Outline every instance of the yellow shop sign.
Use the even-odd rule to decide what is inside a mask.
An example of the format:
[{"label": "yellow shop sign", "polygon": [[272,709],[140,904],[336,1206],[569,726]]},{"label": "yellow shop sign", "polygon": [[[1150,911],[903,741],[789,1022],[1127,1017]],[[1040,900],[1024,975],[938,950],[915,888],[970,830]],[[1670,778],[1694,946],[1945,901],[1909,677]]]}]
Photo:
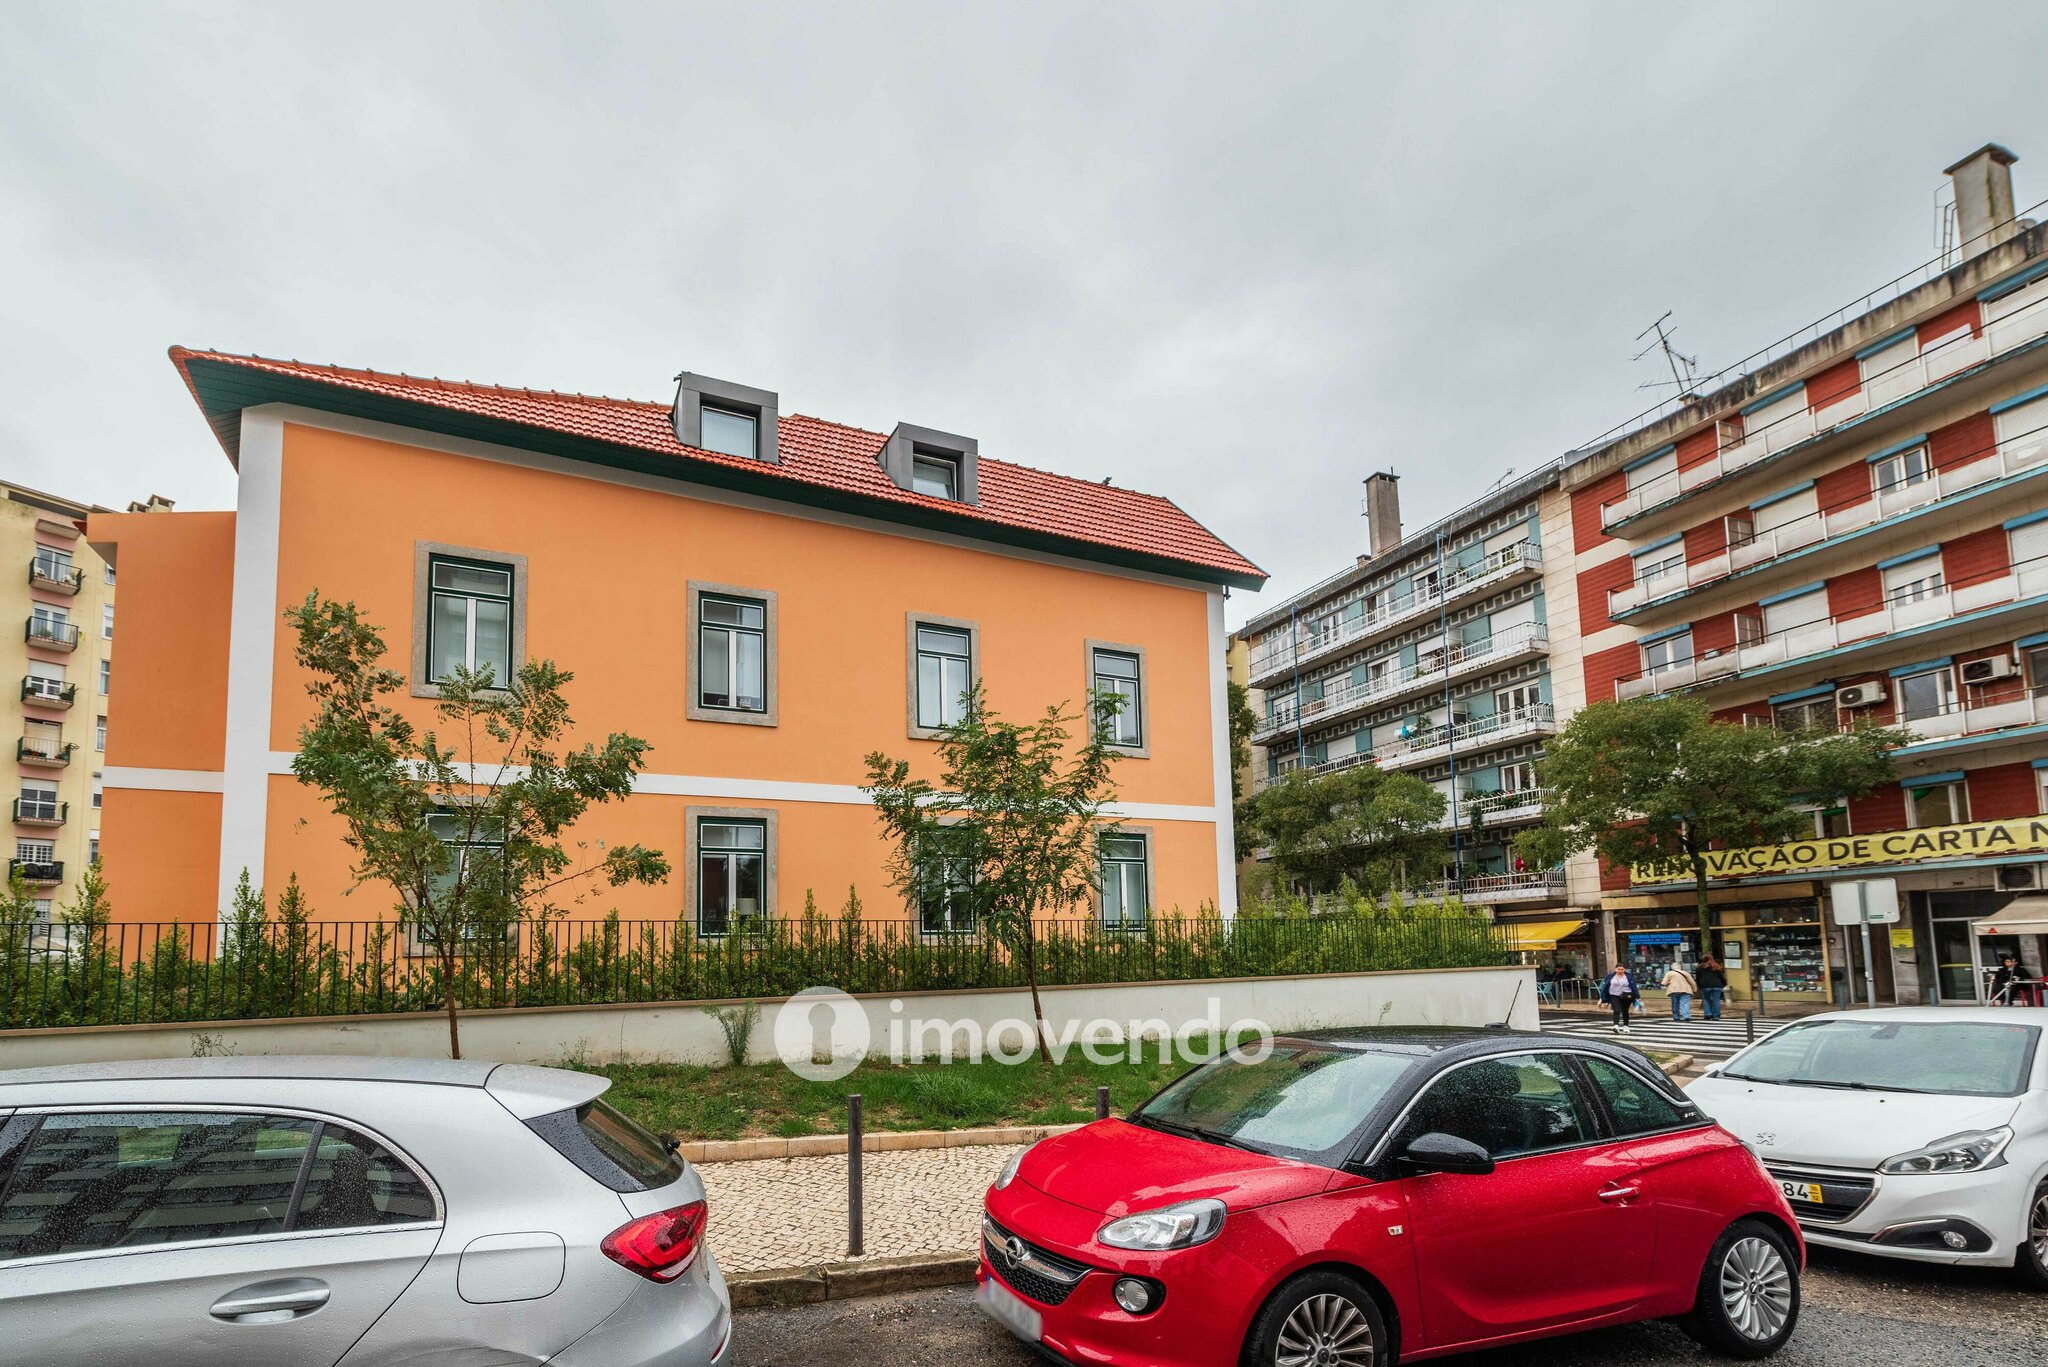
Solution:
[{"label": "yellow shop sign", "polygon": [[[2024,817],[2011,819],[1711,851],[1704,856],[1709,878],[1722,879],[1965,858],[1993,858],[2016,854],[2048,852],[2048,817]],[[1691,869],[1680,863],[1635,866],[1631,880],[1637,884],[1689,881]]]}]

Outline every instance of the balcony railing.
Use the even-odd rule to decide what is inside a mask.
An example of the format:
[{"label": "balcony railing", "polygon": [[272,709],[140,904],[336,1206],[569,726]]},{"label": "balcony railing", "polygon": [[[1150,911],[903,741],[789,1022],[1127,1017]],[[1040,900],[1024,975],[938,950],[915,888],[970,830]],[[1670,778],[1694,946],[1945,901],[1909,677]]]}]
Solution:
[{"label": "balcony railing", "polygon": [[[1526,572],[1541,572],[1542,550],[1533,543],[1523,542],[1494,552],[1475,565],[1447,572],[1441,587],[1407,597],[1318,631],[1305,623],[1263,639],[1249,662],[1250,675],[1256,680],[1314,662],[1343,647],[1375,635],[1383,634],[1439,610],[1442,606],[1504,584]],[[1298,657],[1295,648],[1297,633],[1301,642]]]},{"label": "balcony railing", "polygon": [[62,883],[64,876],[64,862],[60,860],[41,861],[10,859],[8,865],[10,879],[18,874],[25,883],[43,885]]},{"label": "balcony railing", "polygon": [[1427,892],[1433,898],[1459,897],[1464,900],[1491,904],[1518,901],[1543,900],[1562,896],[1567,886],[1563,872],[1518,872],[1470,875],[1462,879],[1449,879],[1431,885]]},{"label": "balcony railing", "polygon": [[[1507,825],[1541,818],[1543,789],[1526,789],[1482,794],[1464,793],[1459,796],[1456,825],[1468,827],[1476,820],[1483,826]],[[1442,825],[1448,828],[1453,823],[1448,809]]]},{"label": "balcony railing", "polygon": [[2028,689],[2018,697],[1994,703],[1970,703],[1959,699],[1938,713],[1924,717],[1902,718],[1895,724],[1913,733],[1921,743],[1984,735],[2021,726],[2048,724],[2048,687]]},{"label": "balcony railing", "polygon": [[1304,765],[1297,754],[1275,760],[1273,772],[1256,776],[1254,791],[1263,791],[1283,780],[1287,775],[1299,771],[1311,776],[1320,776],[1375,762],[1374,753],[1367,751],[1344,755]]},{"label": "balcony railing", "polygon": [[59,684],[30,674],[23,678],[20,693],[21,701],[32,705],[56,708],[69,708],[75,702],[76,684]]},{"label": "balcony railing", "polygon": [[1375,748],[1372,756],[1384,767],[1392,769],[1419,767],[1447,757],[1455,749],[1495,746],[1519,738],[1551,734],[1555,729],[1555,710],[1552,704],[1537,704],[1446,727],[1437,727],[1417,736],[1400,739]]},{"label": "balcony railing", "polygon": [[2000,444],[1992,456],[1932,472],[1927,479],[1878,491],[1871,498],[1852,506],[1820,511],[1732,544],[1722,553],[1691,563],[1678,562],[1656,575],[1609,591],[1609,616],[1620,616],[1735,574],[2009,476],[2048,470],[2048,430],[2041,429]]},{"label": "balcony railing", "polygon": [[75,595],[81,590],[84,576],[83,569],[67,568],[60,562],[41,556],[31,558],[28,574],[28,581],[31,586],[49,591]]},{"label": "balcony railing", "polygon": [[2048,557],[2021,563],[1995,579],[1955,588],[1946,587],[1918,598],[1885,603],[1873,611],[1837,618],[1826,618],[1619,680],[1615,695],[1622,700],[1721,682],[1752,671],[1768,669],[1857,644],[1880,645],[1897,632],[1918,631],[1949,620],[2048,595]]},{"label": "balcony railing", "polygon": [[1378,678],[1361,683],[1346,682],[1326,688],[1322,697],[1302,704],[1297,711],[1293,696],[1277,699],[1258,735],[1267,738],[1295,725],[1333,717],[1381,703],[1414,696],[1481,670],[1496,668],[1521,657],[1548,649],[1547,631],[1541,623],[1526,623],[1503,630],[1480,642],[1454,643],[1411,666],[1394,665]]},{"label": "balcony railing", "polygon": [[13,801],[13,820],[19,824],[56,826],[64,824],[68,817],[68,802],[60,802],[53,799],[43,799],[20,797]]},{"label": "balcony railing", "polygon": [[28,737],[21,737],[17,744],[17,759],[20,764],[47,767],[60,767],[68,765],[76,748],[76,743],[57,744],[39,741]]},{"label": "balcony railing", "polygon": [[2048,335],[2048,295],[2030,300],[1983,326],[1983,331],[1967,340],[1935,347],[1885,371],[1868,376],[1856,391],[1823,410],[1804,409],[1754,432],[1720,450],[1709,460],[1682,470],[1670,470],[1651,477],[1601,509],[1603,529],[1610,529],[1702,486],[1808,440],[1840,424],[1899,401],[1961,371]]},{"label": "balcony railing", "polygon": [[54,622],[44,617],[30,617],[26,624],[25,639],[29,644],[47,648],[68,651],[75,650],[81,640],[81,631],[78,626],[66,623]]}]

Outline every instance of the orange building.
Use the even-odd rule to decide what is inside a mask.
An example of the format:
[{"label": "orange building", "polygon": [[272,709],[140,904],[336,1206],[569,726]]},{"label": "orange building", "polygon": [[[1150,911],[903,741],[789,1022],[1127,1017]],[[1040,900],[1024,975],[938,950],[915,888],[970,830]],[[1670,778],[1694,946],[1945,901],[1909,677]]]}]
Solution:
[{"label": "orange building", "polygon": [[861,781],[869,750],[916,757],[937,777],[933,729],[955,715],[963,682],[980,677],[996,710],[1020,718],[1108,687],[1136,696],[1119,721],[1119,822],[1108,916],[1211,904],[1234,911],[1225,683],[1224,594],[1263,583],[1261,571],[1165,499],[981,457],[975,440],[902,423],[889,435],[781,413],[776,393],[684,374],[673,405],[474,385],[177,349],[171,355],[239,475],[236,512],[92,516],[88,539],[123,575],[123,689],[113,700],[102,824],[112,899],[122,920],[210,919],[243,871],[274,890],[296,872],[321,920],[386,919],[395,900],[377,885],[354,891],[338,823],[288,769],[310,707],[282,612],[311,593],[354,601],[383,631],[425,722],[437,673],[454,663],[550,658],[575,672],[568,701],[590,740],[619,729],[649,740],[648,770],[627,802],[592,809],[572,838],[649,844],[667,853],[674,871],[665,886],[607,889],[581,913],[667,920],[687,914],[716,934],[733,914],[796,915],[810,889],[830,912],[854,886],[873,916],[905,915]]}]

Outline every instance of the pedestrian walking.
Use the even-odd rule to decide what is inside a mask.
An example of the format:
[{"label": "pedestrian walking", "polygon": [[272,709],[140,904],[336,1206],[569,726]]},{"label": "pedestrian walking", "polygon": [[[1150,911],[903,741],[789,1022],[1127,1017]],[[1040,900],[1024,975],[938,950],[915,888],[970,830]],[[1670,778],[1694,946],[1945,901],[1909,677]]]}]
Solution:
[{"label": "pedestrian walking", "polygon": [[1702,958],[1696,978],[1702,999],[1703,1019],[1711,1021],[1722,1019],[1722,1005],[1728,986],[1728,980],[1722,964],[1712,954]]},{"label": "pedestrian walking", "polygon": [[1617,965],[1602,982],[1600,998],[1609,1007],[1612,1014],[1613,1032],[1620,1034],[1629,1033],[1629,1016],[1640,996],[1633,976],[1625,966]]},{"label": "pedestrian walking", "polygon": [[1672,1020],[1689,1022],[1691,1018],[1691,1000],[1698,990],[1698,985],[1690,973],[1681,965],[1673,963],[1667,971],[1662,985],[1669,996]]}]

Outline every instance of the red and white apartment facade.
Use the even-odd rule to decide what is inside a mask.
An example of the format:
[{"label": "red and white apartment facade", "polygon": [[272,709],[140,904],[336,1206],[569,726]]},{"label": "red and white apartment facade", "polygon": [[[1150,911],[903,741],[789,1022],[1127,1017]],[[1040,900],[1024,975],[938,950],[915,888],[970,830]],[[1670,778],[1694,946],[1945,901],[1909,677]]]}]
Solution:
[{"label": "red and white apartment facade", "polygon": [[[1991,145],[1953,168],[1961,249],[1889,298],[1705,396],[1686,396],[1661,417],[1571,459],[1562,477],[1571,512],[1584,691],[1588,701],[1687,692],[1706,700],[1718,716],[1751,724],[1902,725],[1917,738],[1895,755],[1899,781],[1853,801],[1815,804],[1815,840],[1773,850],[1750,872],[1717,880],[1714,899],[1738,1001],[1757,991],[1811,1000],[1864,993],[1862,949],[1829,923],[1827,883],[1845,876],[1896,876],[1909,908],[1901,925],[1876,939],[1875,984],[1880,1001],[1974,1000],[2001,952],[2016,950],[2038,977],[2048,939],[2048,827],[2027,820],[2048,812],[2048,229],[2014,215],[2008,152]],[[1689,886],[1632,884],[1627,870],[1602,870],[1609,953],[1656,978],[1663,963],[1700,954]]]}]

